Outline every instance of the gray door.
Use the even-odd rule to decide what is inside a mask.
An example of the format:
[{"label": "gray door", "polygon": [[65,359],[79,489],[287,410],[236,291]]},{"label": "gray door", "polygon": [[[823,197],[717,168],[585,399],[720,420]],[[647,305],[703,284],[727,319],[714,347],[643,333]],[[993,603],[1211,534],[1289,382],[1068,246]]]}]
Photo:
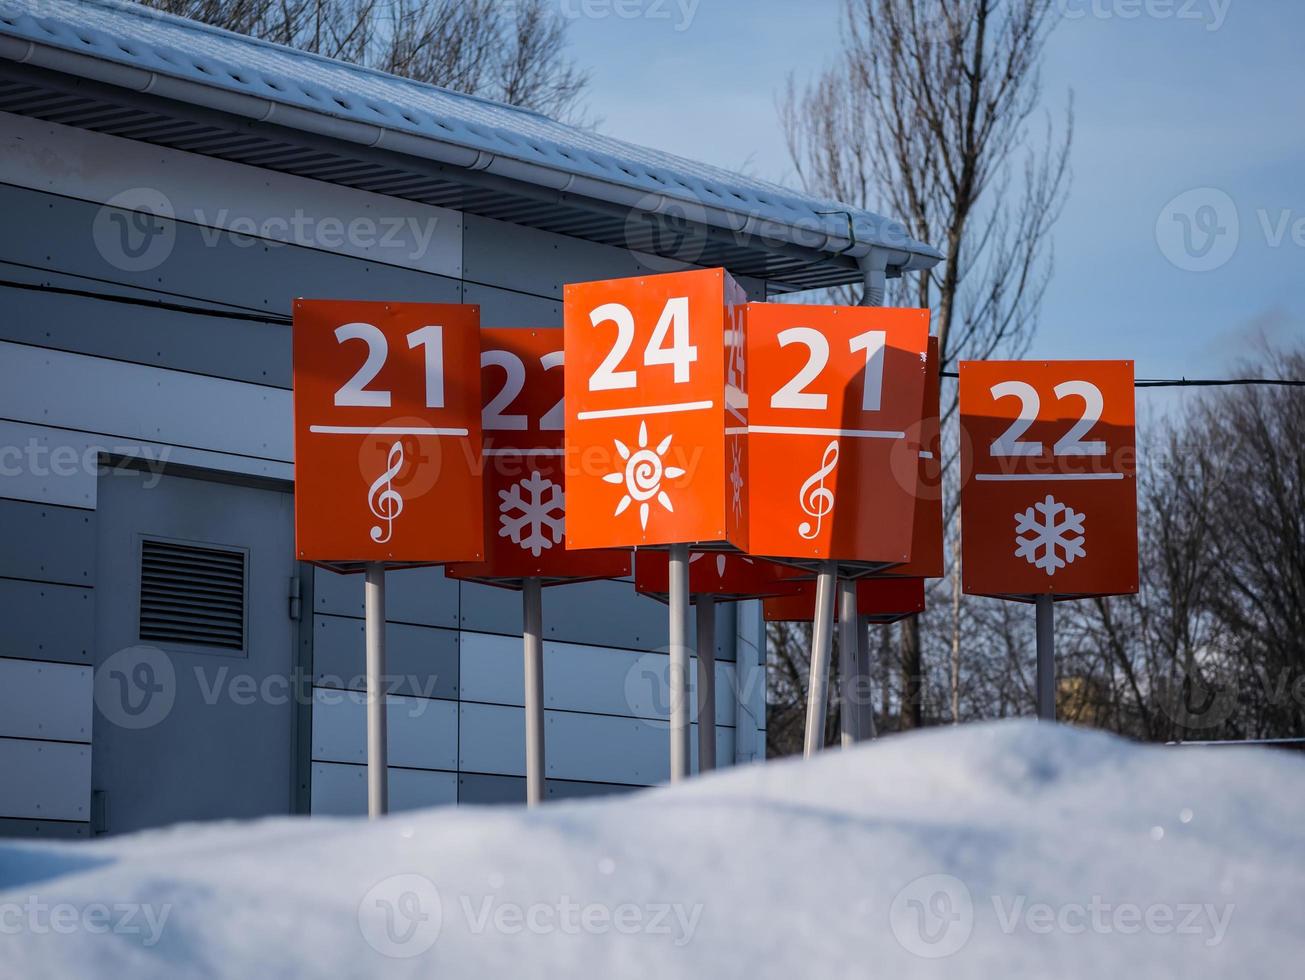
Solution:
[{"label": "gray door", "polygon": [[292,498],[289,493],[174,476],[128,479],[106,474],[98,483],[97,599],[95,697],[92,762],[95,811],[103,832],[120,833],[182,821],[253,817],[292,811],[295,715],[293,668],[296,633],[288,599],[294,568]]}]

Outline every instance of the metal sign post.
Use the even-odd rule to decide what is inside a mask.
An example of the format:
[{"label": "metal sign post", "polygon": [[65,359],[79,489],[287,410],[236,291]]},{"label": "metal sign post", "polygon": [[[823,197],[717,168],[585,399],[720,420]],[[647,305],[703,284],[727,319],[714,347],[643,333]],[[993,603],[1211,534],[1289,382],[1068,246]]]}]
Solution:
[{"label": "metal sign post", "polygon": [[365,616],[367,719],[367,762],[368,814],[372,819],[388,813],[388,773],[385,626],[385,566],[381,563],[368,563],[365,572]]},{"label": "metal sign post", "polygon": [[528,805],[535,805],[543,801],[545,780],[543,681],[542,594],[540,579],[531,576],[523,581],[523,669],[525,713],[526,796]]},{"label": "metal sign post", "polygon": [[487,537],[484,561],[448,565],[448,576],[521,591],[526,802],[534,807],[546,796],[546,749],[543,683],[542,589],[548,585],[629,575],[629,551],[568,551],[561,546],[568,496],[560,403],[563,397],[565,364],[562,329],[494,327],[480,331],[480,371],[484,403],[482,407],[484,498],[485,513],[493,515],[496,528]]},{"label": "metal sign post", "polygon": [[669,639],[670,755],[670,778],[673,783],[687,778],[690,772],[689,656],[690,652],[688,629],[689,588],[688,549],[687,544],[674,544],[669,547]]},{"label": "metal sign post", "polygon": [[667,593],[668,606],[670,779],[677,782],[690,775],[691,735],[689,600],[689,542],[725,551],[746,549],[748,482],[745,477],[748,402],[740,386],[745,338],[742,315],[747,294],[722,268],[594,282],[565,284],[564,305],[567,369],[565,375],[565,447],[568,458],[594,460],[568,476],[566,542],[568,549],[627,547],[669,549]]},{"label": "metal sign post", "polygon": [[829,674],[832,651],[832,631],[834,616],[834,596],[836,589],[837,563],[827,561],[818,574],[808,684],[808,698],[804,739],[804,756],[810,758],[823,747],[828,691]]},{"label": "metal sign post", "polygon": [[860,644],[858,640],[857,586],[853,580],[845,578],[838,581],[839,605],[840,734],[840,747],[847,748],[860,740],[859,719],[853,688],[857,686],[858,672],[857,654]]},{"label": "metal sign post", "polygon": [[[748,463],[751,485],[748,552],[794,563],[818,575],[804,747],[808,756],[822,747],[834,627],[836,578],[854,578],[910,561],[917,498],[918,454],[911,431],[919,426],[924,402],[929,311],[925,310],[754,303],[747,306],[748,366]],[[840,670],[853,670],[856,622],[853,604],[848,603],[846,657],[840,657]],[[852,678],[844,674],[842,687],[851,689]]]},{"label": "metal sign post", "polygon": [[699,593],[696,599],[698,757],[698,769],[700,774],[713,770],[716,764],[715,677],[715,620],[716,610],[715,597],[708,593]]},{"label": "metal sign post", "polygon": [[1039,720],[1055,721],[1054,603],[1057,599],[1137,593],[1138,575],[1134,366],[1131,361],[980,361],[959,364],[960,438],[973,449],[963,456],[961,488],[961,560],[963,593],[1034,602],[1036,609],[1036,709]]},{"label": "metal sign post", "polygon": [[1038,595],[1035,601],[1036,613],[1036,685],[1037,715],[1040,720],[1056,721],[1056,685],[1054,651],[1054,597],[1050,595]]},{"label": "metal sign post", "polygon": [[[339,572],[364,572],[368,814],[375,819],[388,811],[387,688],[385,637],[385,577],[387,568],[480,559],[484,550],[482,480],[474,461],[480,454],[479,309],[476,305],[295,299],[292,338],[296,557]],[[445,386],[446,376],[459,382]]]},{"label": "metal sign post", "polygon": [[[699,773],[712,770],[716,766],[715,681],[715,611],[721,598],[738,599],[790,594],[801,586],[802,573],[789,567],[744,555],[699,551],[690,553],[688,563],[688,589],[696,608],[698,761]],[[667,553],[659,550],[639,549],[635,564],[635,592],[664,601],[668,600],[670,589],[670,563]]]}]

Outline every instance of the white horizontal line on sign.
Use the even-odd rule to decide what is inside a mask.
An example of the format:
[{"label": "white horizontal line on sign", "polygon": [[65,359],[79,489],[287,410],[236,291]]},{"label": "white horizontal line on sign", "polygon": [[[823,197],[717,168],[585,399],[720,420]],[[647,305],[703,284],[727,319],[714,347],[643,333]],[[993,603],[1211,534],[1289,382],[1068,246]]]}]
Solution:
[{"label": "white horizontal line on sign", "polygon": [[565,456],[565,450],[561,448],[524,448],[496,447],[483,449],[483,455],[490,456],[528,455]]},{"label": "white horizontal line on sign", "polygon": [[1089,473],[1087,474],[976,474],[975,479],[982,482],[1021,482],[1054,481],[1102,480],[1124,480],[1124,473]]},{"label": "white horizontal line on sign", "polygon": [[410,427],[400,426],[378,426],[374,427],[354,426],[311,425],[310,432],[324,434],[369,435],[468,436],[467,428]]},{"label": "white horizontal line on sign", "polygon": [[586,420],[617,417],[674,413],[709,409],[714,406],[711,400],[688,402],[614,409],[583,411],[577,413],[577,420]]},{"label": "white horizontal line on sign", "polygon": [[905,433],[900,431],[847,429],[791,426],[755,425],[746,427],[726,428],[726,435],[751,434],[790,434],[875,439],[905,439]]}]

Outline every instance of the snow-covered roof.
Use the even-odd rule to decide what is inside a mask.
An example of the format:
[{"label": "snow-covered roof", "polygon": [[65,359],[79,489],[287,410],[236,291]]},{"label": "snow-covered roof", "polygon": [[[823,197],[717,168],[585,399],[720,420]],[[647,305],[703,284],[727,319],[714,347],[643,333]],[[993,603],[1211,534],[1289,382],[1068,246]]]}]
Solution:
[{"label": "snow-covered roof", "polygon": [[501,178],[542,189],[567,200],[665,214],[734,236],[735,243],[810,256],[791,265],[836,263],[842,280],[855,279],[855,260],[875,247],[888,251],[889,270],[926,268],[940,259],[940,252],[907,236],[901,225],[880,215],[551,120],[541,114],[458,93],[254,39],[117,0],[0,0],[0,58],[7,60],[283,127]]}]

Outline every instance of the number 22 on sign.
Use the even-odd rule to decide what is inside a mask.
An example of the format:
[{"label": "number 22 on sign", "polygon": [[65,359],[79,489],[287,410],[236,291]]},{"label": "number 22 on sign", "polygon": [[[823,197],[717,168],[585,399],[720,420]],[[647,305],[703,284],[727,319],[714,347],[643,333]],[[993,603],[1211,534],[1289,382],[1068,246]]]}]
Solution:
[{"label": "number 22 on sign", "polygon": [[1133,366],[1131,361],[992,362],[960,363],[960,405],[963,455],[962,490],[962,560],[964,590],[971,594],[1012,597],[1043,595],[1075,597],[1136,592],[1138,579]]}]

